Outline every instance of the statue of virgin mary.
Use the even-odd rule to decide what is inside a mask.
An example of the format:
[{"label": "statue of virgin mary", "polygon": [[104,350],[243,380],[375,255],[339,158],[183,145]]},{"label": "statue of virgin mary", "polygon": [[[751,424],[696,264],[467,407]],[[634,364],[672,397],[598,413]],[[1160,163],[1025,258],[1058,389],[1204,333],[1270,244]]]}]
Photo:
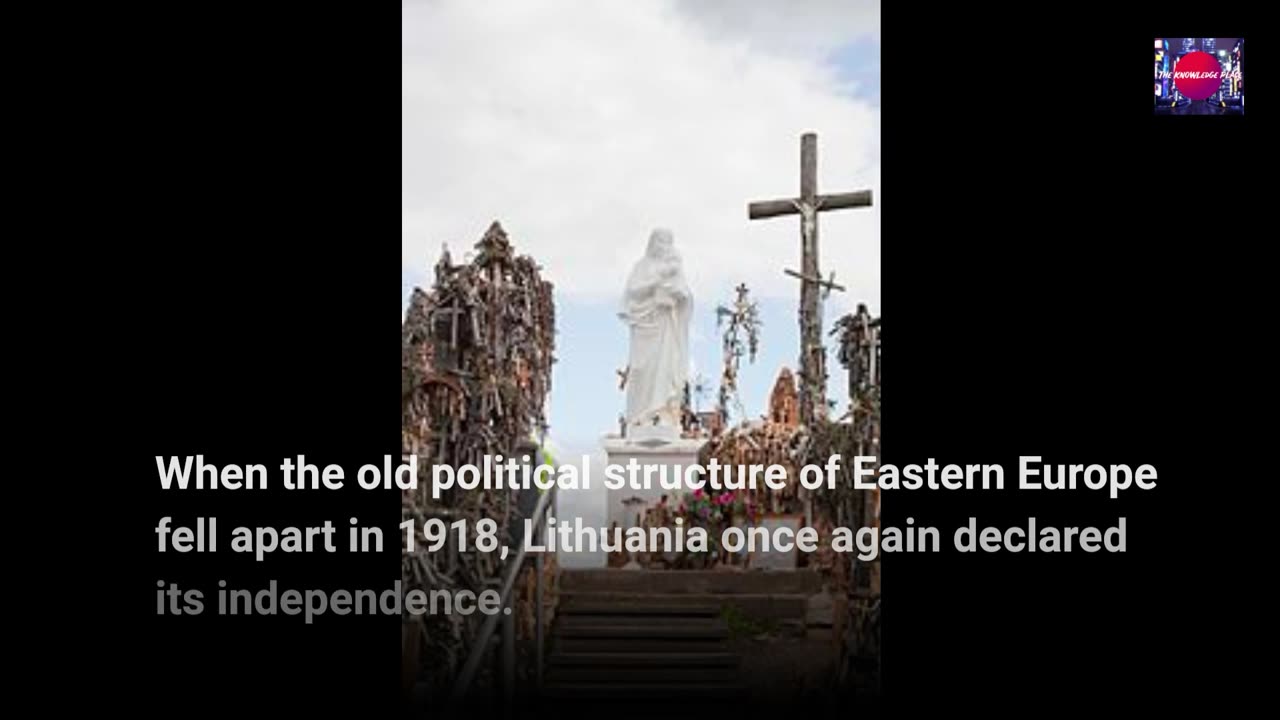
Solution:
[{"label": "statue of virgin mary", "polygon": [[681,258],[673,246],[673,235],[669,229],[655,229],[650,236],[645,254],[634,266],[628,279],[619,316],[630,328],[629,366],[626,375],[626,421],[628,426],[657,426],[679,431],[683,396],[689,368],[688,334],[692,307],[692,294],[683,273]]}]

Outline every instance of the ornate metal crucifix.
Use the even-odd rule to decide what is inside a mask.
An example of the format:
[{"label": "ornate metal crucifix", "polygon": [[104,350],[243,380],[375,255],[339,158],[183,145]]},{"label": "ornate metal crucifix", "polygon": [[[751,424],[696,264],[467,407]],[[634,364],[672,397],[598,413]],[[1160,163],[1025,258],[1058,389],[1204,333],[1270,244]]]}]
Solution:
[{"label": "ornate metal crucifix", "polygon": [[822,299],[833,289],[844,291],[843,287],[834,283],[834,275],[824,281],[819,268],[818,239],[818,213],[822,211],[871,206],[872,202],[871,190],[821,195],[817,191],[817,138],[815,133],[805,133],[801,139],[801,171],[800,194],[798,198],[753,202],[747,207],[750,220],[797,214],[801,220],[802,260],[800,271],[784,270],[787,274],[801,280],[801,298],[799,312],[801,346],[799,380],[799,414],[802,423],[810,424],[818,418],[826,416],[826,386],[825,349],[823,345]]}]

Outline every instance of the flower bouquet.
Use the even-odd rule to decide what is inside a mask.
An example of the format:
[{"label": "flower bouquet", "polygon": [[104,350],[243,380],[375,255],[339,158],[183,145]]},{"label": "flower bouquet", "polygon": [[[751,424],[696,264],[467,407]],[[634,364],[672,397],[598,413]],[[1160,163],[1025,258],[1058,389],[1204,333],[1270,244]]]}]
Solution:
[{"label": "flower bouquet", "polygon": [[733,558],[721,546],[721,536],[726,528],[737,525],[746,526],[758,522],[763,513],[763,509],[750,494],[744,491],[726,491],[709,493],[701,488],[688,494],[677,510],[677,516],[684,518],[687,527],[702,527],[707,531],[711,552],[696,560],[700,567],[710,567],[719,562],[732,564]]}]

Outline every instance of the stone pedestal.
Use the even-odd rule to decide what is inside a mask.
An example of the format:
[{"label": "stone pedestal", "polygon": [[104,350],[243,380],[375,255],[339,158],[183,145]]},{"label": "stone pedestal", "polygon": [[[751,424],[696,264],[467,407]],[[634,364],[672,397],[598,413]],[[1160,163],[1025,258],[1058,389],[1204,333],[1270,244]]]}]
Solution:
[{"label": "stone pedestal", "polygon": [[[640,466],[657,465],[686,467],[698,463],[698,453],[705,441],[701,439],[682,439],[674,428],[651,427],[647,428],[633,427],[626,438],[613,435],[605,436],[602,440],[608,464],[626,466],[634,457]],[[614,522],[622,529],[638,525],[637,516],[642,519],[646,510],[657,505],[664,494],[668,495],[668,504],[675,507],[686,490],[666,490],[657,486],[647,489],[634,489],[628,485],[618,490],[608,489],[607,516],[611,527]],[[640,502],[626,503],[633,498],[639,498]]]}]

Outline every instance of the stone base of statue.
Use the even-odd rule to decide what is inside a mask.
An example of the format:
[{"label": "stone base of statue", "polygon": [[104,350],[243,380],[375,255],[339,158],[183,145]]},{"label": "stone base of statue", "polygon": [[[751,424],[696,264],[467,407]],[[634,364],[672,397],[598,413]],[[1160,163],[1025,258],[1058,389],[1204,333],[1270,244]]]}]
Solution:
[{"label": "stone base of statue", "polygon": [[[706,440],[681,438],[678,428],[667,426],[632,426],[625,438],[614,435],[605,436],[602,441],[609,465],[627,466],[633,458],[642,467],[654,465],[683,468],[698,462],[698,454]],[[685,491],[659,488],[655,479],[654,488],[638,489],[629,485],[617,490],[608,489],[607,506],[609,524],[623,529],[643,525],[646,511],[660,503],[663,495],[667,495],[667,503],[674,508],[679,505]],[[674,471],[668,471],[669,478]]]}]

